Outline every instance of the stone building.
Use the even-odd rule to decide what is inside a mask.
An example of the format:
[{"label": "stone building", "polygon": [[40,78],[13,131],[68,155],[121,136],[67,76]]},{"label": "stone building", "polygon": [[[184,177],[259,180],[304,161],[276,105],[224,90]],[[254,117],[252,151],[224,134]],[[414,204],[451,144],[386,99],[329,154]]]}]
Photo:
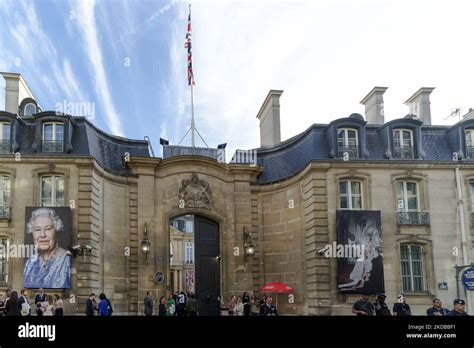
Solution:
[{"label": "stone building", "polygon": [[[249,291],[259,295],[259,286],[272,281],[283,281],[294,289],[294,302],[285,294],[278,295],[279,311],[288,314],[350,314],[352,303],[359,295],[337,291],[337,259],[325,257],[320,250],[337,239],[336,215],[339,210],[380,211],[382,232],[384,283],[388,303],[393,303],[400,292],[407,294],[414,313],[422,315],[435,295],[448,305],[457,296],[454,266],[472,263],[473,231],[471,217],[474,188],[474,120],[468,118],[452,126],[431,126],[429,95],[432,89],[422,88],[406,101],[411,111],[410,116],[384,122],[383,94],[387,88],[375,87],[362,101],[366,108],[366,117],[356,114],[325,124],[313,124],[305,132],[281,142],[279,102],[282,91],[270,91],[257,115],[260,123],[261,148],[237,152],[230,164],[222,161],[222,149],[179,148],[163,144],[163,158],[151,157],[148,142],[112,136],[96,128],[88,119],[41,110],[20,75],[3,73],[6,83],[6,110],[0,112],[1,137],[0,172],[0,237],[3,244],[24,244],[25,206],[70,206],[72,215],[71,230],[71,288],[50,290],[75,301],[67,301],[66,313],[83,313],[84,304],[90,292],[105,292],[112,301],[116,313],[137,315],[142,313],[145,293],[150,290],[155,298],[164,296],[176,286],[172,273],[172,235],[178,234],[172,221],[192,215],[194,238],[193,255],[196,292],[203,314],[219,314],[231,295]],[[0,290],[22,288],[25,259],[0,254]],[[255,245],[255,255],[246,255],[245,247],[250,242]],[[467,297],[459,283],[460,297]]]}]

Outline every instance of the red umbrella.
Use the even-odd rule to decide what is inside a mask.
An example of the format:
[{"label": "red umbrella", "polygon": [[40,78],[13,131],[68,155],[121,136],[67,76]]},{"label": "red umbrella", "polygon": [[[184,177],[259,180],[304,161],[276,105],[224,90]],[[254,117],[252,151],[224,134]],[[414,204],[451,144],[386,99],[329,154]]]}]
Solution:
[{"label": "red umbrella", "polygon": [[[279,293],[290,293],[294,292],[294,289],[289,286],[288,284],[276,281],[277,282],[270,282],[260,287],[261,292],[273,292],[278,294]],[[276,296],[276,307],[277,305],[277,300],[278,298]]]}]

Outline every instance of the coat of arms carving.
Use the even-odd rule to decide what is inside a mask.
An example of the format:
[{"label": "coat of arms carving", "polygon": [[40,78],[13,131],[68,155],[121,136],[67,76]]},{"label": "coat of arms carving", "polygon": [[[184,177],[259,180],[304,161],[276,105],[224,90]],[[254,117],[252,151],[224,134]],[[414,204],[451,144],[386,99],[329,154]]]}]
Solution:
[{"label": "coat of arms carving", "polygon": [[207,182],[203,180],[199,180],[197,174],[192,174],[191,179],[186,180],[182,180],[182,185],[179,191],[179,202],[180,208],[203,208],[211,210],[212,208],[212,200],[210,188]]}]

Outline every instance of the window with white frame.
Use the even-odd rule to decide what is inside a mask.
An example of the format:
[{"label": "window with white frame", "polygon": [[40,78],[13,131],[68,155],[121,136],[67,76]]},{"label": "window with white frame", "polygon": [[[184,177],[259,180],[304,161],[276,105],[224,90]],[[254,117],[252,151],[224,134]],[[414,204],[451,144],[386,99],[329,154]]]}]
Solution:
[{"label": "window with white frame", "polygon": [[363,209],[363,199],[362,184],[360,181],[348,180],[340,180],[339,183],[339,209],[347,209],[358,210]]},{"label": "window with white frame", "polygon": [[0,122],[0,153],[9,153],[11,150],[10,146],[11,144],[11,123],[7,122]]},{"label": "window with white frame", "polygon": [[466,155],[467,158],[470,159],[474,159],[474,129],[467,129],[465,132]]},{"label": "window with white frame", "polygon": [[31,116],[36,113],[36,105],[33,103],[29,103],[25,105],[24,110],[24,116]]},{"label": "window with white frame", "polygon": [[188,264],[193,264],[194,262],[194,243],[192,242],[186,242],[185,245],[185,263]]},{"label": "window with white frame", "polygon": [[411,181],[396,181],[397,201],[397,212],[419,212],[419,200],[418,183]]},{"label": "window with white frame", "polygon": [[49,175],[41,177],[41,206],[64,206],[65,202],[64,187],[64,177],[57,175]]},{"label": "window with white frame", "polygon": [[425,291],[425,287],[426,281],[425,282],[424,260],[423,247],[419,245],[402,244],[400,247],[401,267],[402,281],[403,292],[421,292]]},{"label": "window with white frame", "polygon": [[4,284],[7,283],[8,279],[8,238],[6,237],[0,237],[0,284]]},{"label": "window with white frame", "polygon": [[358,133],[356,129],[348,128],[339,128],[337,131],[337,143],[339,156],[342,156],[346,151],[350,157],[354,158],[358,158]]},{"label": "window with white frame", "polygon": [[43,152],[63,152],[64,132],[64,124],[56,122],[49,122],[43,124]]},{"label": "window with white frame", "polygon": [[469,184],[470,191],[471,205],[471,210],[474,214],[474,181],[470,181]]},{"label": "window with white frame", "polygon": [[11,123],[7,122],[0,122],[0,140],[3,141],[10,141],[11,137]]},{"label": "window with white frame", "polygon": [[0,175],[0,218],[10,218],[11,204],[11,177],[8,175]]},{"label": "window with white frame", "polygon": [[414,152],[413,131],[406,129],[393,129],[394,153],[394,158],[414,158]]}]

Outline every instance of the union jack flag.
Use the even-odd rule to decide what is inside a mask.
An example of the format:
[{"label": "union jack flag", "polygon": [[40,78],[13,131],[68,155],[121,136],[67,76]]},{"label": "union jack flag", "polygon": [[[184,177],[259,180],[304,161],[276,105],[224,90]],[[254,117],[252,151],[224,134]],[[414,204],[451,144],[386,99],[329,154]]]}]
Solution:
[{"label": "union jack flag", "polygon": [[186,273],[186,284],[188,288],[192,288],[194,283],[194,272],[191,270],[187,270]]},{"label": "union jack flag", "polygon": [[192,41],[191,20],[191,12],[188,17],[188,28],[186,36],[184,47],[187,48],[188,56],[188,85],[195,84],[192,67]]}]

